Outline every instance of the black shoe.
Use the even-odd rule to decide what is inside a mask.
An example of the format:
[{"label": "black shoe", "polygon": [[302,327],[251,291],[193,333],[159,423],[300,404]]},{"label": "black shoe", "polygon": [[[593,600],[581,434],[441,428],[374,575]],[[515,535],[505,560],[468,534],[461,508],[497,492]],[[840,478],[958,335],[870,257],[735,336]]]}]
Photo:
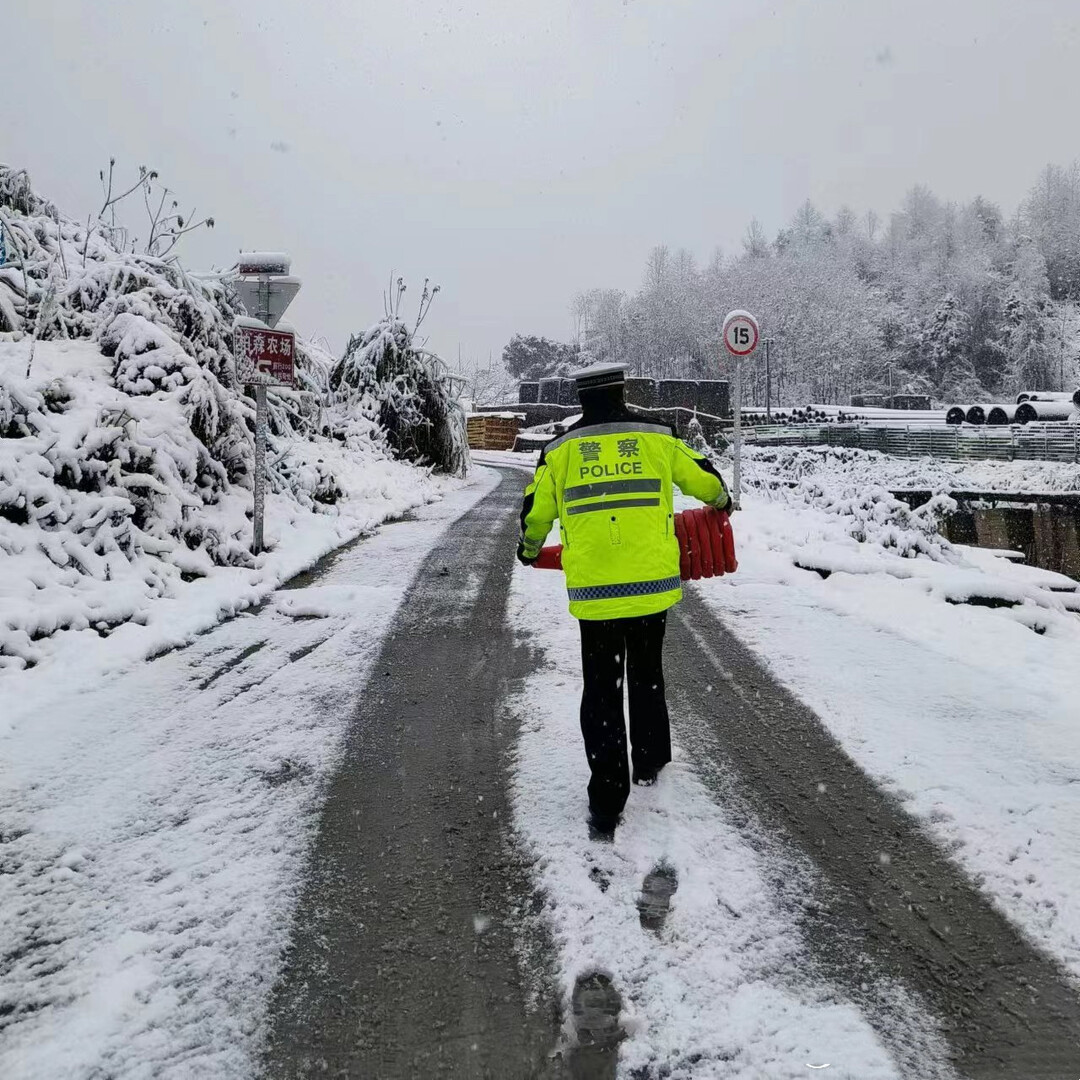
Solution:
[{"label": "black shoe", "polygon": [[650,786],[654,785],[663,766],[650,770],[644,770],[640,772],[635,771],[633,777],[633,783],[640,786]]},{"label": "black shoe", "polygon": [[590,812],[588,820],[589,838],[596,841],[609,842],[613,840],[619,817],[609,817]]}]

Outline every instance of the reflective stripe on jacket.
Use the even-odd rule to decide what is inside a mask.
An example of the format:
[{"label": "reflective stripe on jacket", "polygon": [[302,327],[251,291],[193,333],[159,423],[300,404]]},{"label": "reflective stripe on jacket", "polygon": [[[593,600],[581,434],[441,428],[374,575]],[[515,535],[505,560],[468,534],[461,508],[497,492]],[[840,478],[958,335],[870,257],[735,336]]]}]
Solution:
[{"label": "reflective stripe on jacket", "polygon": [[673,483],[685,494],[722,509],[729,499],[721,477],[709,461],[677,438],[669,427],[628,415],[627,419],[576,427],[549,443],[541,454],[532,483],[526,489],[521,517],[521,547],[525,558],[535,557],[558,518],[563,548],[562,556],[572,615],[582,619],[606,619],[649,615],[664,610],[680,600],[679,548],[673,521]]}]

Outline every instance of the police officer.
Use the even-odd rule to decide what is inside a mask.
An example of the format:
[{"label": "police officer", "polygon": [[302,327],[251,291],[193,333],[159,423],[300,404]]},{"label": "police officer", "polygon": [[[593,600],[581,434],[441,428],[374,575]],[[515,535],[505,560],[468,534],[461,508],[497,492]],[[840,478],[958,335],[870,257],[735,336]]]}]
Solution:
[{"label": "police officer", "polygon": [[681,600],[680,553],[674,527],[673,487],[720,510],[731,501],[721,477],[709,460],[679,440],[671,427],[629,410],[624,402],[625,365],[595,365],[573,374],[582,408],[581,419],[545,446],[523,500],[518,559],[528,565],[536,559],[555,519],[559,520],[570,613],[580,621],[583,685],[580,719],[591,775],[588,791],[591,829],[596,834],[611,836],[630,792],[623,704],[623,681],[626,677],[633,781],[650,785],[672,757],[662,661],[667,609]]}]

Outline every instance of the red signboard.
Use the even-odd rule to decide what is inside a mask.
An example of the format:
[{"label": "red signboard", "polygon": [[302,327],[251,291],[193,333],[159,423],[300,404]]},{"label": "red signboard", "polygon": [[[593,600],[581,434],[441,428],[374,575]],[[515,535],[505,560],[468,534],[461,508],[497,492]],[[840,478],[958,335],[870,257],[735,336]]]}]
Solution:
[{"label": "red signboard", "polygon": [[258,384],[295,386],[294,358],[295,350],[295,337],[293,333],[237,323],[234,327],[234,353],[236,360],[238,377],[243,383]]}]

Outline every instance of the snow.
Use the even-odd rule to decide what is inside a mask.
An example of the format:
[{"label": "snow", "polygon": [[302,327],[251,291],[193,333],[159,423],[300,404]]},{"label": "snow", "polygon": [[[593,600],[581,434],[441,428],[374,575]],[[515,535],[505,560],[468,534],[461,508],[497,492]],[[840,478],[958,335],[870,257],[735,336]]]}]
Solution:
[{"label": "snow", "polygon": [[[566,1014],[576,977],[598,970],[610,976],[622,997],[626,1038],[619,1050],[619,1076],[650,1075],[662,1065],[671,1078],[750,1080],[805,1077],[808,1063],[832,1063],[829,1075],[847,1080],[900,1077],[888,1052],[857,1007],[815,976],[801,936],[771,882],[809,874],[776,849],[767,836],[737,827],[728,811],[716,803],[676,743],[674,760],[653,788],[635,787],[612,845],[590,841],[586,829],[588,770],[578,725],[580,647],[576,623],[567,615],[562,576],[517,567],[513,581],[509,611],[525,643],[541,652],[539,665],[509,705],[524,721],[516,756],[513,795],[515,826],[529,855],[558,952],[560,982]],[[659,937],[641,927],[636,904],[645,874],[662,862],[676,870],[679,883],[665,927]],[[941,1061],[941,1048],[925,1021],[896,987],[881,985],[878,993],[890,1002],[899,1028],[920,1044],[919,1060]],[[948,1075],[927,1064],[927,1076]]]},{"label": "snow", "polygon": [[539,451],[533,452],[518,453],[511,451],[472,450],[470,455],[474,463],[483,464],[516,467],[531,474],[534,470],[539,456]]},{"label": "snow", "polygon": [[[270,593],[271,583],[327,548],[335,534],[279,524],[282,538],[299,542],[301,551],[272,560],[242,582],[229,576],[184,586],[175,597],[149,604],[149,624],[93,641],[94,649],[58,649],[52,663],[4,674],[4,724],[0,734],[0,952],[10,964],[0,988],[0,1075],[7,1080],[73,1080],[94,1076],[183,1080],[191,1076],[244,1077],[255,1074],[266,999],[285,946],[306,850],[353,706],[414,572],[446,526],[496,485],[498,476],[478,469],[467,486],[447,484],[444,497],[339,554],[325,572],[304,586]],[[270,599],[152,662],[132,663],[151,640],[184,639],[242,593]],[[372,478],[390,490],[401,474]],[[389,506],[377,503],[368,508],[373,518]]]},{"label": "snow", "polygon": [[[78,667],[84,659],[107,654],[110,663],[128,663],[184,641],[226,615],[261,601],[274,587],[336,546],[413,507],[437,498],[456,482],[392,459],[375,439],[356,439],[347,447],[334,441],[280,443],[278,469],[286,471],[300,490],[318,491],[321,477],[332,474],[338,493],[333,506],[298,497],[294,488],[267,491],[265,554],[249,556],[251,490],[232,485],[205,506],[191,489],[201,453],[175,395],[126,392],[109,381],[110,360],[91,342],[42,342],[37,347],[33,379],[22,378],[26,343],[0,343],[0,378],[6,388],[40,406],[45,390],[62,386],[70,398],[59,413],[42,406],[28,411],[36,427],[24,437],[0,440],[0,506],[25,509],[26,521],[0,516],[0,670],[63,660]],[[121,464],[111,444],[136,447],[146,464]],[[147,322],[138,329],[161,337],[183,365],[192,363],[169,338]],[[139,522],[140,490],[153,491],[154,506]],[[102,473],[103,491],[78,479],[95,468]],[[102,652],[100,634],[111,634],[118,642]],[[125,333],[122,315],[112,325]],[[60,481],[63,468],[70,470],[71,479]]]},{"label": "snow", "polygon": [[865,484],[897,490],[1043,493],[1080,492],[1080,464],[1043,461],[1002,461],[976,460],[957,462],[926,457],[903,458],[868,450],[829,447],[779,448],[743,445],[743,482],[752,489],[757,483],[789,483],[812,479],[820,474],[834,486],[842,480],[851,490]]},{"label": "snow", "polygon": [[240,272],[246,274],[264,274],[283,275],[288,274],[291,264],[291,258],[284,252],[268,252],[242,251],[239,256],[237,265]]},{"label": "snow", "polygon": [[[899,461],[878,455],[805,451],[750,456],[759,482],[733,520],[741,569],[732,576],[692,585],[794,693],[813,709],[854,760],[916,815],[1006,915],[1080,977],[1080,822],[1076,793],[1080,784],[1080,671],[1076,663],[1080,625],[1074,580],[1013,562],[993,552],[929,541],[880,487],[874,500],[882,521],[868,533],[858,514],[868,481],[916,488],[1021,489],[1025,479],[1047,490],[1076,490],[1076,467]],[[971,598],[989,598],[1015,606],[969,606]]]}]

